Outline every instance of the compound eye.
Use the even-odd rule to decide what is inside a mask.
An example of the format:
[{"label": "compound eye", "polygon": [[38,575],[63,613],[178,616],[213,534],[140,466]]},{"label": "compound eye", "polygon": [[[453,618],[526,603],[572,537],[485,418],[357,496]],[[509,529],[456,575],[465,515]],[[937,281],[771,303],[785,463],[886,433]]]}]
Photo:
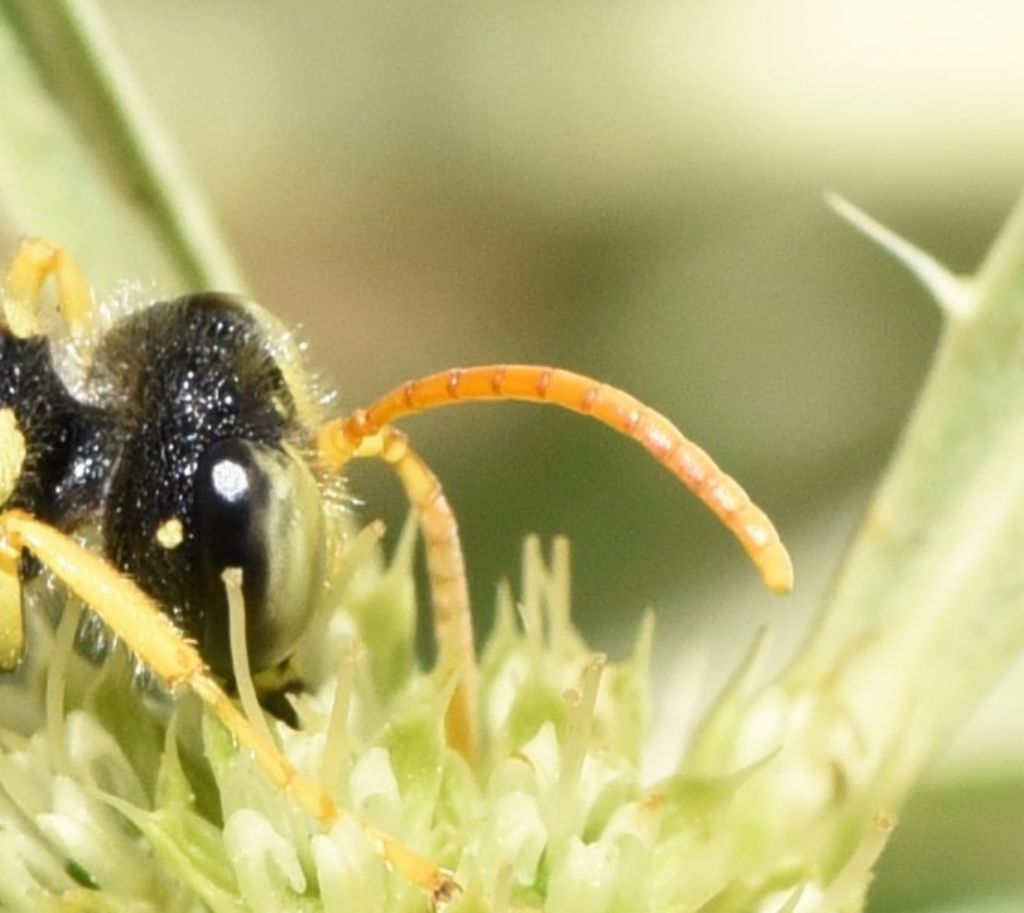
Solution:
[{"label": "compound eye", "polygon": [[318,488],[303,460],[289,452],[235,437],[209,447],[198,465],[191,524],[195,537],[199,591],[203,602],[204,628],[200,649],[215,672],[230,675],[231,664],[226,597],[221,574],[226,567],[242,569],[249,657],[253,672],[271,667],[288,656],[315,612],[322,587],[324,550],[324,519]]}]

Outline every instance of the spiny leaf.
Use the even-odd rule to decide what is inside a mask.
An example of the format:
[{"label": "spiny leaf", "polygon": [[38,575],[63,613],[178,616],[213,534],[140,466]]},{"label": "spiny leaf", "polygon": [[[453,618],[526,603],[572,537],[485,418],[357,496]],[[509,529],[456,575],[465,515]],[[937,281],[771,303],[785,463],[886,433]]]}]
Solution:
[{"label": "spiny leaf", "polygon": [[975,298],[973,291],[969,284],[952,274],[932,256],[873,218],[838,194],[830,193],[825,196],[828,204],[842,217],[865,235],[877,243],[905,266],[933,296],[945,313],[950,317],[965,318],[971,314]]}]

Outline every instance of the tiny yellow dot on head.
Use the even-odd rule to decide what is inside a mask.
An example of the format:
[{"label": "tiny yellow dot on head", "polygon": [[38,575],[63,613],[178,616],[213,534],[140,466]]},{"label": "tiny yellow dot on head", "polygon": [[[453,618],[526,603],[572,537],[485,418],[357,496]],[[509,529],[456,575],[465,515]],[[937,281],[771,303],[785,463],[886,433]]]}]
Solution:
[{"label": "tiny yellow dot on head", "polygon": [[155,536],[157,543],[162,547],[169,550],[176,548],[184,541],[184,528],[180,519],[176,517],[172,517],[161,524],[157,530]]}]

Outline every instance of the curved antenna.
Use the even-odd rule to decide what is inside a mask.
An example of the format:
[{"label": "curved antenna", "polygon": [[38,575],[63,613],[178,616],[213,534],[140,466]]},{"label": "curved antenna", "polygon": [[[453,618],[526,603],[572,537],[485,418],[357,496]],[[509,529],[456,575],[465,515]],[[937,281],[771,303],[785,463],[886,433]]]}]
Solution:
[{"label": "curved antenna", "polygon": [[446,717],[446,727],[449,743],[472,763],[477,759],[479,727],[478,716],[479,693],[471,613],[465,567],[457,523],[439,480],[422,458],[410,447],[405,433],[387,425],[373,435],[364,438],[357,449],[339,453],[331,447],[331,436],[321,441],[320,457],[324,464],[338,469],[348,458],[377,458],[389,464],[400,480],[410,503],[417,514],[424,540],[439,664],[453,673],[457,679]]},{"label": "curved antenna", "polygon": [[766,585],[775,592],[786,593],[793,587],[793,564],[772,522],[751,500],[740,485],[716,465],[709,455],[683,435],[671,421],[622,390],[564,369],[532,365],[488,365],[459,369],[452,369],[405,383],[369,406],[325,427],[320,434],[329,436],[335,453],[357,449],[361,441],[402,416],[460,402],[509,399],[554,404],[596,419],[640,443],[654,458],[678,478],[730,529],[757,567]]}]

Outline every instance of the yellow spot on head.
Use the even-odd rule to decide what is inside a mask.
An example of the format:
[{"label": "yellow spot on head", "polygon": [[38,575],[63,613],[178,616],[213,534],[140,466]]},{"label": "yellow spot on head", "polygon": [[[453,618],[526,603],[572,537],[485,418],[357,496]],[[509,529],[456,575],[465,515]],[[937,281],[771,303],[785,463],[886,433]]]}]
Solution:
[{"label": "yellow spot on head", "polygon": [[14,492],[20,478],[26,454],[26,443],[12,408],[0,409],[0,504],[4,504]]},{"label": "yellow spot on head", "polygon": [[156,532],[155,537],[158,544],[162,547],[169,550],[176,548],[181,545],[184,540],[184,529],[181,521],[178,517],[173,517],[162,523]]}]

